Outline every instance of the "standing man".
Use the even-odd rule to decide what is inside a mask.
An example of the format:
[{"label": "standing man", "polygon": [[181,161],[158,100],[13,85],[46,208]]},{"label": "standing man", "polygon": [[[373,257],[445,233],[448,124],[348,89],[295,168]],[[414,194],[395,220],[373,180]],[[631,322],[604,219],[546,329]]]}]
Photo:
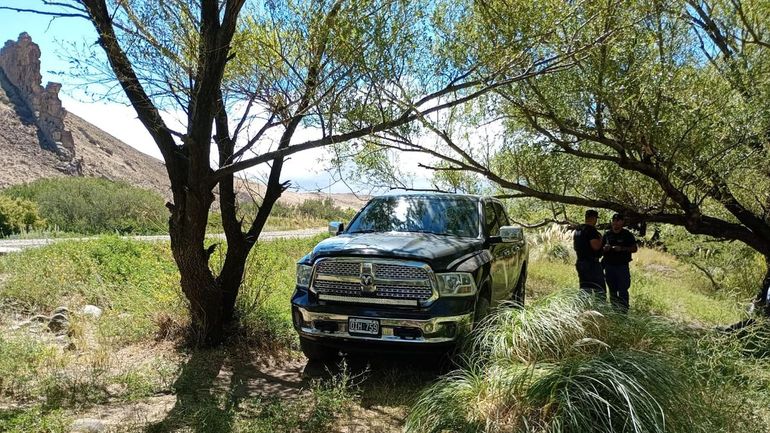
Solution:
[{"label": "standing man", "polygon": [[604,255],[602,261],[612,304],[622,312],[627,313],[629,306],[629,289],[631,282],[629,264],[632,254],[638,251],[636,240],[632,233],[624,228],[624,217],[619,214],[613,214],[611,222],[611,229],[605,232],[603,240],[603,247]]},{"label": "standing man", "polygon": [[576,267],[580,283],[580,288],[588,293],[593,293],[600,301],[606,301],[606,290],[604,274],[599,259],[602,253],[602,237],[595,227],[598,219],[598,211],[590,209],[585,212],[585,224],[579,225],[574,234],[573,245],[577,255]]}]

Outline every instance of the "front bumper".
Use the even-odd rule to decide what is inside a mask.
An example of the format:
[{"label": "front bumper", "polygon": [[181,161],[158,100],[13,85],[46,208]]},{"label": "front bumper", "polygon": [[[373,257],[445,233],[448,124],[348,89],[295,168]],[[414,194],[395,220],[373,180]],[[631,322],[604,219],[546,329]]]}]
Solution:
[{"label": "front bumper", "polygon": [[[318,339],[331,338],[374,342],[379,341],[393,343],[412,343],[435,344],[450,343],[469,331],[472,323],[472,314],[447,317],[438,317],[422,320],[391,317],[369,317],[359,314],[353,315],[313,312],[300,307],[295,307],[294,314],[295,327],[302,336],[314,337]],[[373,336],[353,335],[348,332],[349,318],[375,319],[379,321],[381,336]]]},{"label": "front bumper", "polygon": [[[413,309],[372,305],[360,305],[320,301],[305,290],[298,289],[292,299],[292,317],[294,328],[302,337],[344,348],[348,341],[353,345],[366,342],[376,345],[391,346],[409,345],[422,346],[438,346],[451,345],[471,330],[472,325],[474,301],[473,297],[449,299],[440,298],[429,307]],[[351,334],[347,328],[350,318],[376,320],[379,324],[379,334],[375,336]]]}]

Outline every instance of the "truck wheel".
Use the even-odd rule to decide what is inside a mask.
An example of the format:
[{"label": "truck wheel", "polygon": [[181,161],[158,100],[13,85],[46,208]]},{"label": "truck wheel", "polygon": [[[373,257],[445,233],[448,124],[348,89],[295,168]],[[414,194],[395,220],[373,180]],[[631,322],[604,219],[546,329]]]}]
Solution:
[{"label": "truck wheel", "polygon": [[526,286],[527,273],[526,268],[523,268],[520,275],[513,293],[512,300],[519,307],[523,307],[525,302]]},{"label": "truck wheel", "polygon": [[327,361],[335,359],[338,354],[337,350],[323,345],[311,340],[301,337],[300,338],[300,346],[303,353],[309,360],[316,361]]}]

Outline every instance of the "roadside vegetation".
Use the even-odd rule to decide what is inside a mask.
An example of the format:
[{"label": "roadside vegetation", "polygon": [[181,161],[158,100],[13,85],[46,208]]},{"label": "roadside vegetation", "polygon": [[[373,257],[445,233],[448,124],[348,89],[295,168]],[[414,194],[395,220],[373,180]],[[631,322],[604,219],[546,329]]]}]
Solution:
[{"label": "roadside vegetation", "polygon": [[107,233],[136,234],[158,234],[167,232],[167,211],[164,206],[165,201],[158,193],[133,186],[123,182],[116,182],[105,179],[81,177],[67,177],[63,178],[40,179],[30,183],[9,187],[1,192],[2,196],[26,200],[35,204],[40,215],[46,222],[44,228],[50,231],[89,235]]},{"label": "roadside vegetation", "polygon": [[44,224],[44,220],[40,216],[36,203],[28,200],[0,195],[0,237],[30,231],[41,228]]},{"label": "roadside vegetation", "polygon": [[[41,179],[30,183],[12,186],[0,191],[0,238],[9,236],[35,238],[40,237],[70,237],[106,234],[135,235],[168,234],[168,210],[165,206],[166,200],[156,192],[126,184],[105,179],[78,177],[63,178]],[[350,221],[356,210],[336,206],[331,198],[321,199],[308,199],[298,204],[276,203],[266,225],[266,230],[289,230],[325,227],[331,220]],[[239,206],[239,217],[249,224],[257,212],[257,203],[246,201]],[[208,234],[223,233],[221,213],[211,211],[208,222]]]},{"label": "roadside vegetation", "polygon": [[[274,204],[266,227],[270,230],[291,230],[303,228],[311,228],[324,227],[331,221],[342,221],[346,223],[355,215],[356,210],[337,206],[331,198],[323,199],[307,199],[298,204],[287,204],[280,202]],[[251,224],[254,217],[257,213],[258,207],[255,202],[244,202],[238,209],[238,219],[244,221],[245,226]],[[223,233],[221,214],[217,212],[209,213],[208,228],[209,233]]]},{"label": "roadside vegetation", "polygon": [[[132,416],[107,421],[119,431],[185,431],[202,427],[211,432],[248,431],[341,431],[354,425],[376,431],[398,431],[404,425],[413,432],[464,431],[618,431],[688,431],[760,432],[770,427],[770,368],[770,336],[759,324],[736,336],[716,332],[713,327],[737,321],[745,315],[740,300],[714,290],[707,276],[666,252],[643,248],[633,261],[632,315],[619,316],[565,289],[576,284],[567,233],[557,228],[529,236],[533,246],[526,310],[503,310],[480,331],[454,371],[442,375],[436,364],[403,367],[403,362],[354,361],[352,366],[322,366],[319,373],[303,378],[300,371],[309,369],[298,352],[288,301],[294,286],[294,263],[322,238],[261,242],[247,266],[243,292],[238,302],[239,326],[228,344],[218,349],[194,349],[188,344],[186,300],[176,290],[179,278],[167,243],[142,243],[113,236],[79,242],[64,242],[0,258],[0,420],[0,431],[20,432],[33,431],[67,432],[78,419],[98,416],[101,407]],[[52,333],[47,322],[61,306],[68,310],[66,328]],[[95,305],[104,311],[99,318],[84,313],[85,305]],[[159,412],[136,410],[139,404],[168,406]],[[213,266],[221,266],[220,245],[212,257]],[[295,370],[295,382],[278,379]],[[266,383],[261,378],[273,376],[277,379]]]}]

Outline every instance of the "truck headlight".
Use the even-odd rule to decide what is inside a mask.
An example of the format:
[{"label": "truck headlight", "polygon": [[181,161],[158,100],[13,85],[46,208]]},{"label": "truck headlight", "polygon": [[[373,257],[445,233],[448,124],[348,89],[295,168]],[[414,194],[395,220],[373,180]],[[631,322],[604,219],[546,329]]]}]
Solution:
[{"label": "truck headlight", "polygon": [[436,274],[438,283],[438,291],[441,296],[469,296],[475,294],[476,290],[476,286],[472,274],[459,272],[452,273],[442,273]]},{"label": "truck headlight", "polygon": [[309,287],[312,274],[313,267],[308,265],[298,264],[296,273],[297,279],[297,286],[307,289]]}]

